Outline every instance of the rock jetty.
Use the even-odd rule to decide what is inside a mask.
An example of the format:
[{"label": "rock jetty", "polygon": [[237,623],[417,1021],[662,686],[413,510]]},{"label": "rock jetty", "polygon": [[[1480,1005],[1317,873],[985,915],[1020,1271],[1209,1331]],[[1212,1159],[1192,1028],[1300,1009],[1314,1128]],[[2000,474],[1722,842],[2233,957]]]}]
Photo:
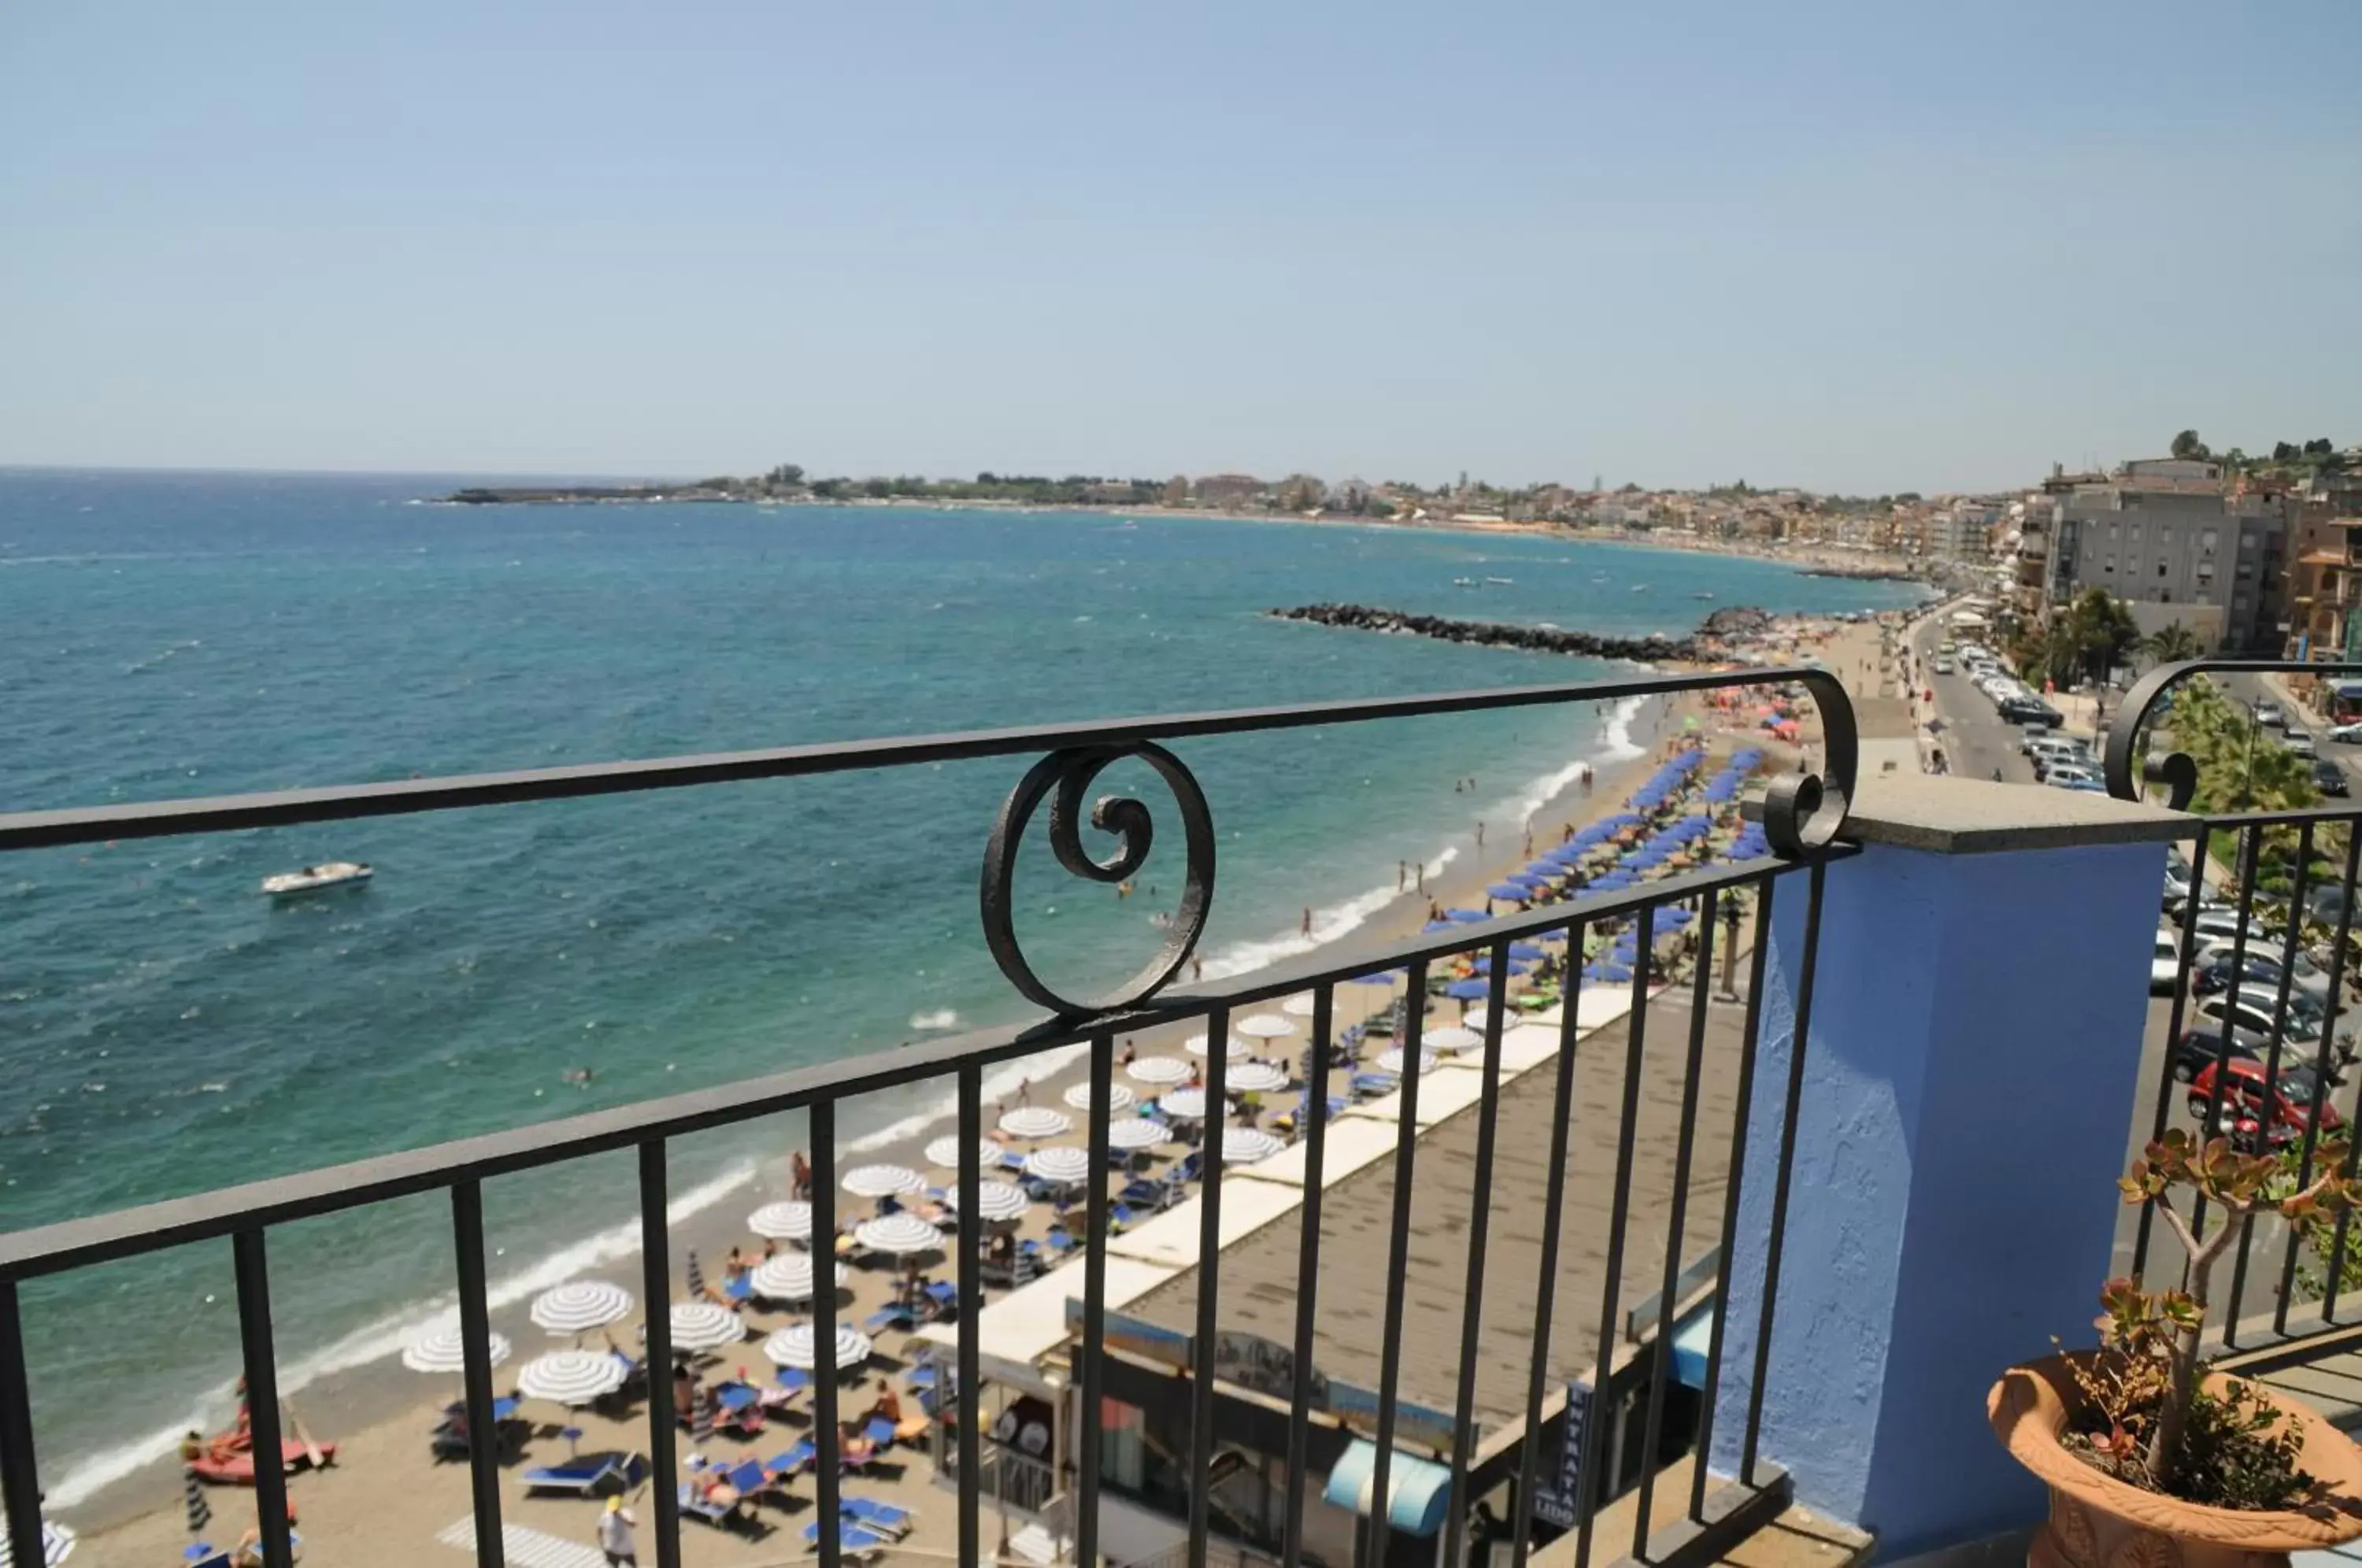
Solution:
[{"label": "rock jetty", "polygon": [[1592,657],[1647,662],[1705,659],[1715,656],[1707,645],[1742,638],[1764,630],[1772,619],[1764,611],[1737,605],[1714,612],[1695,635],[1676,638],[1659,634],[1640,638],[1602,635],[1532,625],[1462,620],[1349,603],[1277,608],[1268,613],[1276,618],[1358,630],[1424,636],[1445,641]]}]

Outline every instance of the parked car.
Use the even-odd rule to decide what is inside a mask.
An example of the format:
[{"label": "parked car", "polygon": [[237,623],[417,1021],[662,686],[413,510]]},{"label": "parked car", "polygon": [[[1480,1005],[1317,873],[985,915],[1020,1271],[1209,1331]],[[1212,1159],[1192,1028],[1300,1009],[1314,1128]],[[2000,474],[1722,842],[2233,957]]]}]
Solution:
[{"label": "parked car", "polygon": [[2253,711],[2257,723],[2268,727],[2279,727],[2286,723],[2286,716],[2278,704],[2267,701],[2257,702]]},{"label": "parked car", "polygon": [[2051,765],[2040,781],[2051,787],[2070,790],[2104,791],[2105,786],[2097,772],[2089,767],[2064,763]]},{"label": "parked car", "polygon": [[2234,1038],[2258,1053],[2269,1047],[2276,1016],[2281,1021],[2279,1033],[2283,1045],[2307,1046],[2319,1039],[2319,1014],[2308,1006],[2298,1006],[2298,993],[2293,993],[2286,1014],[2278,1013],[2275,991],[2250,983],[2235,991],[2221,991],[2204,998],[2196,1008],[2200,1030],[2219,1034],[2228,1005]]},{"label": "parked car", "polygon": [[[2229,906],[2217,906],[2211,908],[2202,908],[2196,919],[2194,929],[2196,940],[2202,945],[2209,945],[2217,941],[2227,941],[2237,933],[2241,924],[2236,910]],[[2245,923],[2250,945],[2268,943],[2269,937],[2262,924],[2251,918]]]},{"label": "parked car", "polygon": [[2039,723],[2055,727],[2062,722],[2063,716],[2058,710],[2038,700],[2028,696],[2005,698],[1998,705],[2003,720],[2010,723]]},{"label": "parked car", "polygon": [[2317,789],[2325,796],[2345,797],[2351,795],[2350,786],[2344,768],[2334,761],[2325,758],[2316,758],[2312,772],[2312,779]]},{"label": "parked car", "polygon": [[2284,732],[2284,743],[2289,749],[2304,757],[2312,758],[2318,755],[2313,738],[2309,732],[2291,727]]},{"label": "parked car", "polygon": [[2180,977],[2180,932],[2169,927],[2160,927],[2157,933],[2152,969],[2152,994],[2170,994],[2178,987]]},{"label": "parked car", "polygon": [[2323,738],[2329,741],[2345,745],[2362,744],[2362,723],[2349,723],[2333,726],[2323,732]]},{"label": "parked car", "polygon": [[[2203,946],[2193,960],[2192,985],[2199,995],[2209,995],[2229,987],[2235,944],[2226,938]],[[2239,969],[2244,986],[2258,987],[2276,994],[2281,978],[2280,948],[2277,944],[2250,944],[2239,955]],[[2295,955],[2290,988],[2292,1004],[2300,997],[2310,998],[2317,1006],[2326,1002],[2330,977],[2301,950]]]},{"label": "parked car", "polygon": [[1933,668],[1937,675],[1952,675],[1955,671],[1955,665],[1951,657],[1939,656],[1934,662]]},{"label": "parked car", "polygon": [[[2221,1056],[2222,1042],[2219,1031],[2194,1027],[2184,1030],[2171,1045],[2171,1069],[2174,1077],[2185,1084],[2193,1082],[2201,1073],[2213,1066]],[[2256,1060],[2254,1051],[2235,1035],[2230,1049],[2231,1060]]]},{"label": "parked car", "polygon": [[[2301,1135],[2317,1115],[2321,1132],[2332,1132],[2344,1126],[2341,1115],[2319,1092],[2320,1087],[2310,1067],[2301,1064],[2283,1066],[2267,1114],[2265,1066],[2254,1059],[2235,1056],[2227,1062],[2222,1102],[2267,1122],[2268,1139],[2277,1143]],[[2187,1106],[2192,1116],[2202,1121],[2215,1091],[2216,1063],[2209,1061],[2191,1081]]]}]

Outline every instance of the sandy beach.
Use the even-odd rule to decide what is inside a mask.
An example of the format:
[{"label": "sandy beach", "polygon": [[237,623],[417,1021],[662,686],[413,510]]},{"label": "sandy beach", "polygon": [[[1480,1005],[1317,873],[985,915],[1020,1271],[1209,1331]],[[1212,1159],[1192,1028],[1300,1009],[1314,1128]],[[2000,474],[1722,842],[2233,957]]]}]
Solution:
[{"label": "sandy beach", "polygon": [[[395,1544],[409,1561],[466,1561],[454,1547],[431,1542],[469,1516],[467,1465],[431,1458],[427,1437],[460,1388],[458,1375],[420,1375],[390,1362],[322,1380],[294,1401],[307,1430],[340,1445],[333,1467],[290,1481],[307,1562],[381,1562]],[[1484,888],[1592,819],[1613,811],[1663,756],[1667,741],[1687,734],[1721,756],[1739,744],[1765,745],[1771,767],[1793,766],[1794,754],[1753,731],[1721,731],[1703,702],[1653,702],[1630,729],[1639,756],[1598,767],[1589,791],[1571,786],[1523,823],[1489,823],[1481,846],[1470,833],[1445,871],[1405,890],[1352,933],[1363,943],[1416,934],[1436,905],[1485,908]],[[521,1472],[580,1455],[646,1452],[645,1408],[622,1420],[527,1400],[529,1433],[503,1473],[503,1521],[588,1544],[598,1507],[576,1496],[526,1496]],[[167,1463],[110,1488],[68,1518],[83,1530],[81,1562],[140,1565],[172,1562],[190,1541],[178,1465]],[[916,1518],[897,1555],[953,1555],[955,1494],[936,1485],[922,1438],[917,1452],[898,1451],[845,1486],[911,1509]],[[682,1523],[686,1563],[782,1563],[809,1555],[800,1532],[812,1515],[808,1475],[793,1483],[794,1502],[767,1501],[753,1514],[770,1527],[758,1536],[727,1533],[693,1519]],[[710,1284],[732,1247],[759,1249],[744,1219],[756,1206],[790,1196],[789,1127],[751,1187],[674,1228],[676,1260],[695,1250]],[[768,1416],[762,1436],[680,1442],[727,1463],[778,1455],[811,1431],[809,1393]],[[745,1340],[706,1358],[704,1380],[738,1376],[769,1388],[775,1371],[759,1348],[762,1337],[806,1315],[747,1306]],[[918,1413],[901,1376],[913,1363],[908,1333],[886,1331],[863,1377],[843,1385],[840,1417],[850,1421],[866,1409],[889,1380],[901,1392],[905,1414]],[[1812,656],[1875,693],[1879,628],[1868,623],[1814,626]],[[1039,1076],[1026,1088],[986,1108],[987,1128],[1018,1102],[1064,1109],[1063,1091],[1082,1081],[1086,1066],[1070,1053],[1033,1065]],[[575,1341],[534,1328],[521,1307],[494,1312],[492,1327],[516,1347],[494,1381],[506,1393],[524,1361]],[[897,1281],[892,1266],[855,1266],[838,1298],[839,1322],[859,1323],[890,1299]],[[839,1168],[876,1160],[905,1164],[940,1183],[951,1175],[925,1160],[924,1144],[950,1131],[947,1121],[917,1131],[893,1145],[839,1156]],[[219,1487],[205,1494],[214,1515],[202,1538],[226,1546],[253,1519],[250,1492]],[[1183,1039],[1198,1029],[1177,1025],[1125,1038],[1120,1048],[1184,1057]],[[1392,1004],[1394,991],[1340,988],[1338,1027]],[[637,1314],[584,1338],[590,1348],[636,1343]],[[1037,1202],[1020,1224],[1020,1235],[1042,1241],[1054,1216]],[[626,1261],[601,1272],[636,1295],[637,1267]],[[1303,1043],[1283,1038],[1262,1054],[1292,1063]],[[839,1215],[858,1220],[870,1206],[841,1194]],[[1159,1170],[1184,1152],[1170,1143],[1153,1152]],[[949,1260],[929,1259],[930,1277],[951,1278]],[[1074,1132],[1046,1142],[1080,1143],[1080,1115]]]}]

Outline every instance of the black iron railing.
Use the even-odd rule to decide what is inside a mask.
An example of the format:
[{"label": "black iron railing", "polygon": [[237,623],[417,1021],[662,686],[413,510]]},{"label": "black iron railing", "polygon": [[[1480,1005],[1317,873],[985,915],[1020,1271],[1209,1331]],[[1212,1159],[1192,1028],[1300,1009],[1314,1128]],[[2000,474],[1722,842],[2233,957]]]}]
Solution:
[{"label": "black iron railing", "polygon": [[[0,852],[1017,755],[1039,755],[987,838],[979,905],[993,952],[1019,992],[1049,1010],[1047,1018],[862,1057],[0,1236],[0,1488],[18,1562],[41,1560],[38,1452],[23,1349],[20,1282],[184,1244],[227,1239],[233,1248],[259,1522],[267,1562],[290,1562],[267,1249],[272,1226],[427,1192],[447,1192],[456,1247],[477,1557],[488,1568],[502,1562],[500,1456],[495,1431],[481,1185],[502,1176],[630,1148],[637,1154],[656,1562],[674,1568],[679,1559],[667,1218],[667,1146],[675,1139],[793,1110],[808,1114],[813,1236],[836,1229],[837,1107],[844,1099],[948,1075],[956,1084],[961,1214],[979,1213],[982,1082],[987,1067],[1059,1044],[1087,1044],[1090,1183],[1080,1340],[1076,1561],[1098,1562],[1109,1215],[1108,1107],[1118,1033],[1201,1020],[1212,1043],[1236,1009],[1308,989],[1312,996],[1304,1140],[1308,1147],[1295,1333],[1297,1368],[1308,1369],[1318,1307],[1323,1164],[1336,986],[1374,969],[1405,969],[1418,999],[1431,967],[1472,952],[1491,955],[1447,1551],[1457,1560],[1470,1499],[1465,1495],[1511,944],[1566,933],[1570,955],[1554,1077],[1551,1176],[1527,1408],[1515,1562],[1524,1568],[1564,1208],[1584,935],[1586,929],[1634,922],[1643,959],[1664,911],[1688,906],[1710,937],[1717,910],[1743,892],[1755,901],[1754,978],[1741,1045],[1722,1227],[1728,1256],[1741,1178],[1772,1180],[1766,1291],[1749,1387],[1739,1487],[1760,1492],[1783,1479],[1757,1457],[1825,866],[1852,851],[1838,841],[1856,769],[1852,713],[1842,689],[1826,671],[1791,668],[1518,688],[778,749],[608,765],[0,817]],[[1214,892],[1209,808],[1185,766],[1163,744],[1190,737],[1800,681],[1817,699],[1827,780],[1803,772],[1777,776],[1760,811],[1776,858],[1720,867],[1402,940],[1341,946],[1210,985],[1175,986]],[[1162,954],[1130,984],[1077,1003],[1042,983],[1018,948],[1008,918],[1010,876],[1029,817],[1045,799],[1061,863],[1079,877],[1121,878],[1146,856],[1153,814],[1138,801],[1101,799],[1087,820],[1119,840],[1114,856],[1095,860],[1081,845],[1084,794],[1113,760],[1144,757],[1171,784],[1187,841],[1187,891]],[[1743,1172],[1775,885],[1804,872],[1805,944],[1776,1167]],[[1372,1493],[1383,1518],[1398,1412],[1409,1195],[1417,1173],[1421,1006],[1408,1008]],[[978,1223],[963,1223],[955,1238],[958,1558],[984,1561],[978,1534],[978,1312],[985,1294]],[[1598,1344],[1604,1361],[1618,1318],[1648,1003],[1659,976],[1643,961],[1631,979],[1616,1187]],[[1701,942],[1648,1416],[1652,1448],[1661,1419],[1705,1021],[1707,945]],[[1211,1345],[1220,1322],[1222,1137],[1204,1142],[1198,1344]],[[837,1390],[833,1376],[814,1378],[818,1519],[837,1518]],[[1197,1376],[1190,1392],[1192,1474],[1211,1463],[1215,1378]],[[1309,1377],[1299,1374],[1288,1409],[1286,1452],[1300,1474],[1310,1421]],[[1689,1515],[1696,1524],[1734,1517],[1698,1465]],[[1206,1568],[1209,1521],[1201,1487],[1188,1518],[1187,1568]],[[1718,1314],[1705,1375],[1705,1451],[1721,1384],[1724,1337]],[[1228,1070],[1220,1044],[1207,1053],[1205,1097],[1219,1127]],[[1303,1561],[1301,1496],[1288,1504],[1285,1568]],[[812,1298],[815,1345],[833,1342],[833,1291]],[[820,1530],[819,1561],[836,1568],[837,1531]],[[1647,1550],[1645,1499],[1630,1549]],[[1585,1515],[1578,1558],[1587,1562],[1592,1524]],[[1374,1568],[1387,1531],[1369,1530]]]}]

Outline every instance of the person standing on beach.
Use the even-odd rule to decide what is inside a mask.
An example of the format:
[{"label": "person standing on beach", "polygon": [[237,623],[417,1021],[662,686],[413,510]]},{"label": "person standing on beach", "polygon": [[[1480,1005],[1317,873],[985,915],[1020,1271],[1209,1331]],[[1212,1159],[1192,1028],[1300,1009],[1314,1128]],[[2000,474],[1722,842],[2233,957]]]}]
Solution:
[{"label": "person standing on beach", "polygon": [[1407,879],[1408,870],[1407,862],[1398,859],[1397,867],[1397,894],[1404,890]]},{"label": "person standing on beach", "polygon": [[1475,831],[1475,842],[1480,850],[1484,843],[1485,830],[1485,823],[1481,819],[1476,823]]},{"label": "person standing on beach", "polygon": [[791,1154],[791,1196],[798,1200],[809,1200],[812,1187],[812,1175],[811,1166],[804,1152],[799,1149]]},{"label": "person standing on beach", "polygon": [[597,1528],[598,1546],[604,1555],[609,1568],[617,1568],[622,1565],[636,1568],[636,1550],[632,1529],[636,1518],[624,1505],[621,1496],[610,1496]]},{"label": "person standing on beach", "polygon": [[1308,906],[1303,909],[1299,930],[1302,935],[1310,936],[1312,929],[1312,912]]}]

